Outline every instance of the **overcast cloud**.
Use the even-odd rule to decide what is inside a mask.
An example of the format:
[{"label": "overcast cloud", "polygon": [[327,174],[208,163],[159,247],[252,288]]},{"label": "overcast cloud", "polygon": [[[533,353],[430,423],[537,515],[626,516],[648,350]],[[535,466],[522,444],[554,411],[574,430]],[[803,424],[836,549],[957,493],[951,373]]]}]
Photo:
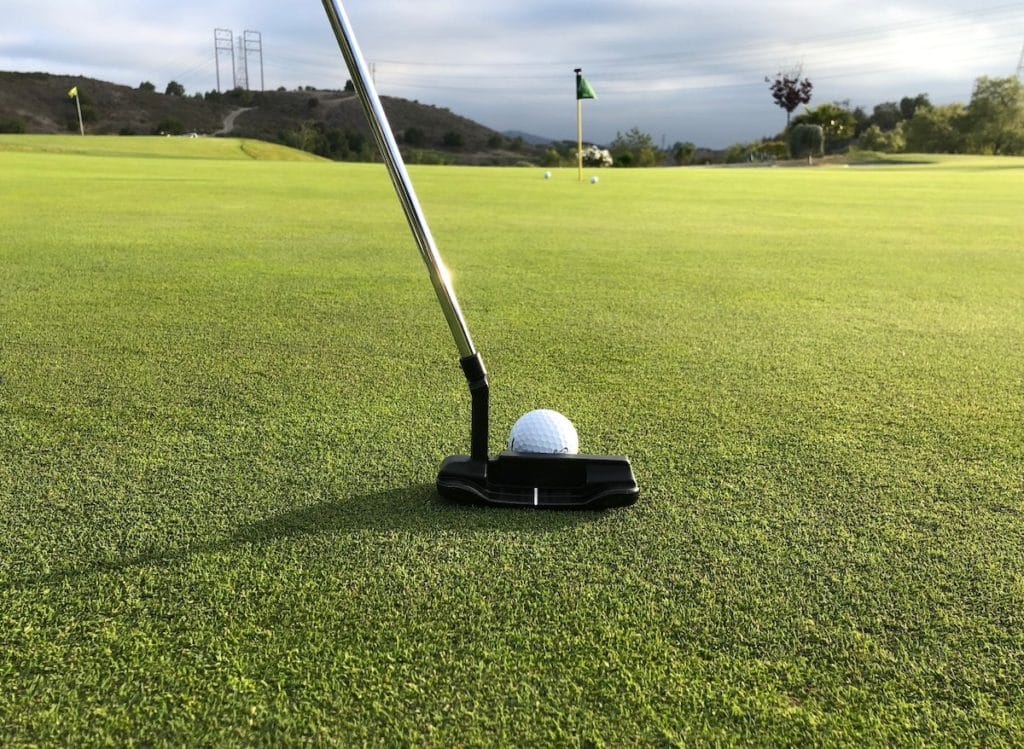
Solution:
[{"label": "overcast cloud", "polygon": [[[786,115],[772,103],[764,77],[799,64],[815,86],[813,103],[847,100],[870,110],[877,103],[926,92],[934,103],[969,100],[975,77],[1014,75],[1024,44],[1024,2],[978,4],[970,0],[839,1],[767,0],[712,3],[689,0],[491,0],[352,0],[345,5],[381,92],[446,107],[498,130],[521,130],[556,138],[575,137],[574,67],[581,67],[600,98],[585,103],[585,138],[605,143],[634,125],[668,144],[684,140],[715,148],[772,134],[783,126]],[[320,2],[244,2],[240,0],[179,0],[169,3],[98,0],[76,4],[44,0],[0,0],[0,70],[35,71],[88,76],[132,86],[150,80],[162,91],[170,79],[182,83],[190,94],[217,88],[213,29],[256,30],[262,33],[264,86],[271,89],[304,85],[340,89],[347,76]],[[230,55],[221,56],[221,88],[232,88]],[[254,55],[249,58],[250,87],[259,88],[258,62]]]}]

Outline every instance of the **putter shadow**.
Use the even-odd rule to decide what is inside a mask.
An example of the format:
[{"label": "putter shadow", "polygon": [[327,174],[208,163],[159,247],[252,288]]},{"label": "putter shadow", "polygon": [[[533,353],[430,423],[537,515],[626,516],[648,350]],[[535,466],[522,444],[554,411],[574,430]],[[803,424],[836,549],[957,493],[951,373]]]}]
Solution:
[{"label": "putter shadow", "polygon": [[404,488],[328,500],[316,504],[284,510],[240,526],[228,536],[221,539],[174,549],[154,550],[116,560],[104,559],[72,565],[41,574],[16,576],[8,580],[2,587],[31,587],[108,572],[121,572],[142,566],[168,566],[192,557],[211,553],[230,552],[248,546],[269,544],[282,539],[292,539],[325,534],[365,532],[399,532],[417,536],[434,536],[441,532],[466,536],[483,533],[547,534],[596,521],[602,513],[499,508],[458,504],[438,497],[433,484],[420,484]]}]

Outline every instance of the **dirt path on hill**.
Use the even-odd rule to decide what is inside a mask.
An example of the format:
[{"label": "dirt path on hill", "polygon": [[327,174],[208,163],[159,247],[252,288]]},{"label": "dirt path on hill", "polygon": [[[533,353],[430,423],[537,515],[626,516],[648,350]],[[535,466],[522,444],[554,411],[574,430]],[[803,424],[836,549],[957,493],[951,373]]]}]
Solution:
[{"label": "dirt path on hill", "polygon": [[247,111],[254,109],[254,107],[245,107],[235,109],[224,118],[223,127],[221,130],[216,132],[215,135],[224,135],[230,133],[234,128],[235,122],[238,116]]}]

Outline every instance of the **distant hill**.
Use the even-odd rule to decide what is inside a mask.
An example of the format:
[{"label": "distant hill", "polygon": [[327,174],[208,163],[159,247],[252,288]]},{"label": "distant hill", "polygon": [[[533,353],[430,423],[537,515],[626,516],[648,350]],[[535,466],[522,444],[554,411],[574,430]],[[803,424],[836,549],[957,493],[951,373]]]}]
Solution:
[{"label": "distant hill", "polygon": [[531,145],[540,146],[546,146],[555,142],[555,139],[516,130],[505,130],[502,134],[511,139],[519,138],[524,142]]},{"label": "distant hill", "polygon": [[[360,159],[373,158],[374,150],[362,110],[353,93],[334,91],[213,92],[204,96],[173,96],[83,77],[38,73],[0,72],[0,132],[53,133],[76,132],[78,124],[75,102],[66,93],[77,85],[87,134],[137,135],[193,133],[262,139],[335,158]],[[409,162],[484,164],[538,163],[543,150],[525,141],[512,138],[442,108],[390,96],[382,99],[397,140]]]},{"label": "distant hill", "polygon": [[78,123],[75,102],[67,94],[70,88],[78,86],[87,131],[94,134],[153,134],[159,132],[161,123],[179,123],[185,131],[211,133],[219,130],[230,107],[226,105],[193,98],[175,97],[81,77],[38,73],[20,73],[0,72],[0,129],[11,131],[21,125],[24,132],[47,134],[78,131]]}]

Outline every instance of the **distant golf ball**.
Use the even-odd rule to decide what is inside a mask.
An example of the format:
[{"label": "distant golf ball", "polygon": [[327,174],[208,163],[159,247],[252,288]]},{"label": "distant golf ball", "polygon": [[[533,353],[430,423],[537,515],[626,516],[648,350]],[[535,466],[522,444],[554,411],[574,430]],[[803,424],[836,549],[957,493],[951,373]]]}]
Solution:
[{"label": "distant golf ball", "polygon": [[579,449],[576,429],[566,417],[558,412],[547,409],[537,409],[529,412],[520,417],[512,427],[506,446],[510,451],[522,453],[546,453],[577,454]]},{"label": "distant golf ball", "polygon": [[593,184],[597,184],[599,180],[599,178],[595,175],[590,178],[590,183]]},{"label": "distant golf ball", "polygon": [[544,179],[549,179],[552,177],[552,173],[549,171],[545,171],[544,174]]}]

